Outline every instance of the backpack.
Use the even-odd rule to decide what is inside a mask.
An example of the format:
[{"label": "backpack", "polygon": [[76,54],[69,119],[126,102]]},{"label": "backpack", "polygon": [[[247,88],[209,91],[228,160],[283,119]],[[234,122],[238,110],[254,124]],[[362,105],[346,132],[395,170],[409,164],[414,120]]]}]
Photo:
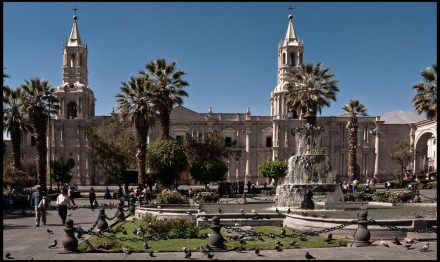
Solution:
[{"label": "backpack", "polygon": [[41,201],[40,201],[37,207],[40,208],[44,208],[48,207],[48,202],[45,196],[44,195]]}]

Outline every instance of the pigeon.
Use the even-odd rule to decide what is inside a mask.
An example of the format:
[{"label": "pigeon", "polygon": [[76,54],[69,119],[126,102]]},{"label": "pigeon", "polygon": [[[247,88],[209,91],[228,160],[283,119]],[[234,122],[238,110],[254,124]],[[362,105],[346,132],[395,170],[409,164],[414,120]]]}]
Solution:
[{"label": "pigeon", "polygon": [[396,245],[403,245],[401,243],[397,238],[397,236],[394,236],[393,239],[392,243]]},{"label": "pigeon", "polygon": [[73,215],[71,214],[66,215],[69,216],[69,217]]},{"label": "pigeon", "polygon": [[133,229],[132,233],[135,235],[137,235],[137,229]]},{"label": "pigeon", "polygon": [[413,244],[417,243],[417,240],[413,239],[411,240],[407,240],[406,243],[408,243],[412,245]]},{"label": "pigeon", "polygon": [[281,230],[281,237],[284,237],[286,233],[286,231],[283,227]]},{"label": "pigeon", "polygon": [[316,258],[312,256],[312,255],[307,252],[305,253],[305,257],[307,260],[312,259],[316,259]]},{"label": "pigeon", "polygon": [[275,210],[276,213],[279,213],[279,211],[277,207]]},{"label": "pigeon", "polygon": [[242,209],[240,209],[240,213],[243,214],[244,214],[244,210]]},{"label": "pigeon", "polygon": [[292,246],[296,244],[297,240],[293,240],[290,244]]},{"label": "pigeon", "polygon": [[423,245],[421,249],[419,250],[423,252],[424,252],[428,250],[429,248],[430,243],[426,243],[428,244]]},{"label": "pigeon", "polygon": [[283,245],[280,241],[277,241],[276,245],[280,246],[284,246]]},{"label": "pigeon", "polygon": [[260,236],[258,236],[258,240],[262,242],[266,241]]},{"label": "pigeon", "polygon": [[12,259],[12,258],[9,252],[8,251],[5,255],[6,258],[11,259]]},{"label": "pigeon", "polygon": [[407,250],[411,249],[412,243],[410,243],[406,242],[404,246]]},{"label": "pigeon", "polygon": [[49,248],[55,248],[57,244],[57,240],[53,240],[55,241],[47,247]]},{"label": "pigeon", "polygon": [[325,244],[329,244],[332,240],[331,238],[328,238],[324,240]]},{"label": "pigeon", "polygon": [[258,247],[255,249],[255,253],[257,256],[261,256],[260,253],[260,251]]},{"label": "pigeon", "polygon": [[124,229],[122,233],[125,235],[127,235],[127,231],[125,230]]},{"label": "pigeon", "polygon": [[155,257],[154,252],[152,251],[150,251],[149,254],[150,257]]},{"label": "pigeon", "polygon": [[381,243],[382,246],[390,248],[388,247],[390,247],[386,242],[382,240]]},{"label": "pigeon", "polygon": [[424,217],[418,214],[417,215],[416,213],[415,218],[422,218]]},{"label": "pigeon", "polygon": [[326,218],[328,216],[326,215],[321,215],[321,218]]},{"label": "pigeon", "polygon": [[291,213],[291,209],[289,208],[288,207],[287,213],[290,214]]},{"label": "pigeon", "polygon": [[47,228],[47,232],[50,234],[54,234],[54,232],[52,230],[48,229]]},{"label": "pigeon", "polygon": [[143,245],[144,248],[147,249],[149,248],[148,244],[146,241]]},{"label": "pigeon", "polygon": [[276,244],[275,249],[277,252],[281,252],[282,250],[282,249],[278,244],[277,246]]},{"label": "pigeon", "polygon": [[304,235],[300,235],[302,236],[299,236],[299,239],[302,241],[307,241],[307,239]]},{"label": "pigeon", "polygon": [[327,237],[328,239],[332,239],[332,233],[329,233]]},{"label": "pigeon", "polygon": [[212,254],[208,252],[207,255],[208,258],[211,259],[214,257],[214,254]]},{"label": "pigeon", "polygon": [[187,250],[189,251],[185,252],[185,258],[189,259],[190,258],[192,254],[190,250]]},{"label": "pigeon", "polygon": [[182,251],[186,253],[188,251],[187,247],[183,246],[185,247],[182,247]]},{"label": "pigeon", "polygon": [[275,235],[271,233],[270,235],[269,233],[269,237],[273,239],[275,239]]},{"label": "pigeon", "polygon": [[218,209],[218,213],[221,213],[222,211],[219,207]]},{"label": "pigeon", "polygon": [[127,254],[131,254],[131,251],[127,248],[125,247],[122,249],[123,253]]}]

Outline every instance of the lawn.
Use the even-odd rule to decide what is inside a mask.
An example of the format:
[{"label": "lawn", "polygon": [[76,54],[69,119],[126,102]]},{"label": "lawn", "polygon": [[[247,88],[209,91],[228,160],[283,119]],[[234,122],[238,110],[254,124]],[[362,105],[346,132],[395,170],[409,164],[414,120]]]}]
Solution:
[{"label": "lawn", "polygon": [[[200,246],[206,246],[209,238],[176,239],[148,240],[148,249],[144,248],[144,242],[142,237],[136,235],[133,231],[141,225],[139,220],[133,222],[129,221],[120,222],[113,227],[113,230],[117,231],[122,228],[126,230],[126,234],[119,232],[115,234],[105,233],[100,236],[95,235],[79,244],[78,248],[80,252],[121,252],[122,248],[126,247],[133,252],[147,252],[151,251],[158,252],[170,252],[181,251],[182,247],[184,246],[193,251],[199,251]],[[313,248],[332,247],[347,246],[348,241],[340,239],[335,239],[328,244],[324,242],[325,237],[317,236],[308,236],[306,241],[302,241],[297,238],[287,237],[282,238],[280,237],[273,238],[266,236],[262,236],[263,241],[256,238],[249,240],[243,246],[246,250],[251,250],[257,247],[261,250],[274,248],[278,240],[283,244],[283,248]],[[282,227],[270,226],[256,226],[252,228],[257,232],[280,235]],[[239,241],[227,239],[224,227],[221,232],[226,241],[224,242],[228,249],[232,249],[240,246]],[[299,232],[285,227],[286,235]],[[212,232],[209,228],[203,229],[199,232],[202,235]],[[295,244],[291,246],[292,240],[296,240]],[[126,240],[119,240],[124,237]]]}]

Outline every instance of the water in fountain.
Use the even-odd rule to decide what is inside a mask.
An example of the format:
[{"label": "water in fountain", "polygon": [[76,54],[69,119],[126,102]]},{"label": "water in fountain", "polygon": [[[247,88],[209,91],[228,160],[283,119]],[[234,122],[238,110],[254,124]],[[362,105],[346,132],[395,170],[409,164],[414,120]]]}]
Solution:
[{"label": "water in fountain", "polygon": [[[337,202],[342,193],[338,185],[334,181],[330,181],[329,172],[331,168],[329,159],[325,149],[320,147],[321,133],[323,128],[314,126],[308,125],[293,129],[291,133],[295,136],[296,148],[296,153],[288,159],[288,172],[282,184],[277,187],[276,192],[277,207],[300,207],[302,201],[306,201],[305,196],[308,190],[313,191],[327,192],[327,196],[326,203]],[[310,205],[308,208],[313,209]]]}]

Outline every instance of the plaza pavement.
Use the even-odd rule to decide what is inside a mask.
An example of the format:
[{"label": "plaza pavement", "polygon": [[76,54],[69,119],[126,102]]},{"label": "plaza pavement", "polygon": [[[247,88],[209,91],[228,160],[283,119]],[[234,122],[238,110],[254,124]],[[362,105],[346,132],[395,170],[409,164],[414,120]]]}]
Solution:
[{"label": "plaza pavement", "polygon": [[[122,253],[66,253],[63,248],[61,242],[64,237],[64,229],[56,209],[52,209],[47,212],[47,226],[43,226],[42,222],[40,227],[35,227],[33,211],[30,216],[23,216],[18,213],[3,215],[3,260],[7,251],[16,260],[56,260],[180,260],[185,260],[182,252],[176,252],[156,253],[156,257],[151,257],[146,253],[134,253],[129,255]],[[390,244],[389,248],[376,245],[365,247],[347,247],[300,249],[288,249],[278,252],[271,250],[261,250],[262,256],[256,256],[253,250],[238,253],[233,251],[227,252],[215,252],[214,259],[225,260],[305,260],[304,254],[307,251],[319,260],[437,260],[437,241],[429,241],[431,249],[427,252],[419,252],[420,247],[427,242],[420,242],[415,244],[415,249],[407,250],[403,247]],[[85,230],[89,229],[96,220],[98,215],[98,210],[93,211],[89,208],[80,207],[90,203],[87,198],[79,198],[74,200],[80,208],[68,210],[69,218],[73,219],[75,227],[80,225]],[[206,256],[199,252],[194,252],[190,260],[209,260]],[[99,198],[99,203],[117,203],[116,199],[106,200]],[[112,217],[116,212],[116,208],[106,210],[107,216]],[[59,242],[55,249],[47,248],[55,239]],[[433,191],[422,191],[427,195],[437,194]],[[55,234],[49,234],[46,229],[51,229]]]}]

